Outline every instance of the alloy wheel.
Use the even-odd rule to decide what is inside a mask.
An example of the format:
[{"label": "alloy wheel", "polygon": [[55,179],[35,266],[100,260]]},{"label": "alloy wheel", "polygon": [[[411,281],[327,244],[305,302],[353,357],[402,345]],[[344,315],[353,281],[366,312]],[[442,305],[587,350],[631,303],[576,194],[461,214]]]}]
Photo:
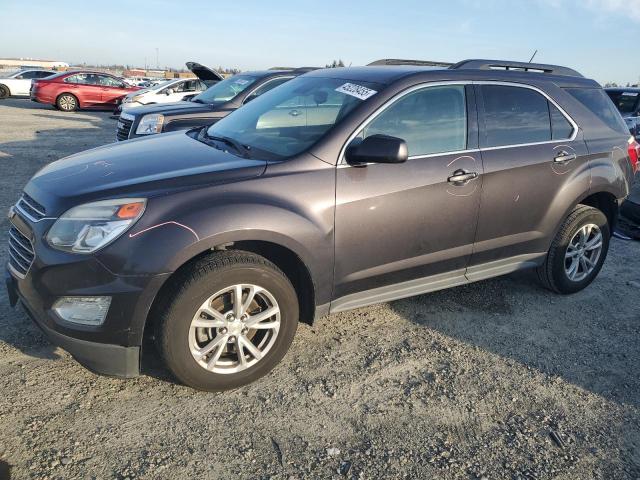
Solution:
[{"label": "alloy wheel", "polygon": [[226,288],[210,296],[200,307],[194,315],[189,328],[189,349],[195,361],[203,368],[214,373],[229,374],[240,372],[253,366],[263,358],[274,345],[280,328],[280,309],[274,296],[264,288],[251,284],[238,284]]},{"label": "alloy wheel", "polygon": [[596,225],[591,223],[582,226],[574,235],[568,244],[565,255],[565,272],[569,280],[576,282],[584,280],[596,267],[602,251],[603,241],[603,237],[600,228]]},{"label": "alloy wheel", "polygon": [[65,95],[60,98],[59,103],[60,108],[65,111],[73,111],[76,107],[76,102],[73,96]]}]

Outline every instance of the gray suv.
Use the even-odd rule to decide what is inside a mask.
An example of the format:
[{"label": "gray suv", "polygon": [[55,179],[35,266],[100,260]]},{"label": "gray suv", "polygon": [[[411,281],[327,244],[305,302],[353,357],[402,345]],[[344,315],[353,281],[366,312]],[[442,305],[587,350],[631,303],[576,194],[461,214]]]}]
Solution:
[{"label": "gray suv", "polygon": [[451,287],[533,267],[546,287],[562,295],[577,292],[591,283],[603,265],[619,207],[636,168],[639,149],[609,98],[598,84],[565,67],[499,61],[469,60],[443,69],[404,65],[318,70],[293,79],[259,97],[213,125],[104,146],[47,165],[32,178],[10,213],[10,257],[6,279],[12,305],[19,301],[51,339],[93,371],[125,377],[139,374],[143,339],[153,339],[167,366],[179,380],[200,390],[223,390],[238,387],[267,374],[286,355],[299,321],[311,322],[319,316]]}]

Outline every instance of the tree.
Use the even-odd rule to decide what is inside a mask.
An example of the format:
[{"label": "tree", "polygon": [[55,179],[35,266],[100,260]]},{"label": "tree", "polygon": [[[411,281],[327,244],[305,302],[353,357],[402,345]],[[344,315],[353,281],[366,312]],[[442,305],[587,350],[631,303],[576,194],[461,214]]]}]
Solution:
[{"label": "tree", "polygon": [[333,68],[344,67],[345,65],[343,61],[341,59],[337,60],[334,59],[331,64],[329,64],[325,65],[325,68]]}]

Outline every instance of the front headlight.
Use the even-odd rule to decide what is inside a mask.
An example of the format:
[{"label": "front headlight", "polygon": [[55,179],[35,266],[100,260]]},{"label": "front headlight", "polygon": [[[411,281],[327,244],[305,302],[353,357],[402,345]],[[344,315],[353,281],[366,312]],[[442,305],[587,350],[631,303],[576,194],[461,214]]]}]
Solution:
[{"label": "front headlight", "polygon": [[53,248],[74,253],[91,253],[105,246],[123,234],[143,214],[146,204],[146,199],[136,198],[126,198],[100,201],[82,205],[72,208],[63,214],[54,224],[46,235],[46,240]]},{"label": "front headlight", "polygon": [[160,114],[150,114],[144,116],[140,122],[136,130],[136,134],[143,135],[161,133],[164,119],[164,116]]}]

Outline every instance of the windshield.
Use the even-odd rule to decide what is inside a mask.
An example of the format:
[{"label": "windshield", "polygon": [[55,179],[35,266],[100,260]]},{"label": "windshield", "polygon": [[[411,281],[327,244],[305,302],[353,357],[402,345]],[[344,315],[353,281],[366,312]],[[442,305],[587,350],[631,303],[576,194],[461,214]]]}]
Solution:
[{"label": "windshield", "polygon": [[209,136],[230,138],[254,152],[262,151],[278,158],[286,158],[300,153],[313,145],[357,106],[376,93],[381,88],[377,84],[366,82],[351,82],[341,79],[302,76],[292,80],[262,95],[210,127],[207,132]]},{"label": "windshield", "polygon": [[236,96],[258,80],[258,77],[250,75],[235,75],[217,83],[198,95],[194,97],[192,101],[198,101],[202,103],[215,104],[221,104],[231,100]]},{"label": "windshield", "polygon": [[611,92],[607,92],[609,96],[615,105],[622,114],[631,114],[635,112],[638,101],[640,96],[640,92],[626,91],[628,92],[613,92],[609,91]]}]

